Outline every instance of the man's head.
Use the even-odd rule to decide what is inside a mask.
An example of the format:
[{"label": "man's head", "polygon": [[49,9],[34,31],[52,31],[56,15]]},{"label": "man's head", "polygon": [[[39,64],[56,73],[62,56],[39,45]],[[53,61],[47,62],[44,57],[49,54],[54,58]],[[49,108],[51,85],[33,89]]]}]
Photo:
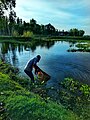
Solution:
[{"label": "man's head", "polygon": [[39,55],[37,55],[38,61],[39,62],[41,58],[41,56]]}]

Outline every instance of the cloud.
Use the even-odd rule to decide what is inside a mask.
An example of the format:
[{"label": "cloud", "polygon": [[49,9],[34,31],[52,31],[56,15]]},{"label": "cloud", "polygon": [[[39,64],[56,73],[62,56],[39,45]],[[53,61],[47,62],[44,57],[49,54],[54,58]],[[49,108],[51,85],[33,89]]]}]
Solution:
[{"label": "cloud", "polygon": [[90,24],[90,13],[89,15],[90,8],[90,4],[89,0],[80,0],[82,1],[74,0],[61,0],[63,1],[59,0],[32,0],[34,1],[30,0],[17,0],[16,3],[16,7],[15,9],[18,17],[22,18],[24,20],[29,22],[30,20],[30,19],[34,18],[39,24],[46,24],[50,23],[54,25],[56,28],[61,29],[69,29],[74,27],[81,28],[86,30],[89,35],[90,33],[90,28],[89,30]]}]

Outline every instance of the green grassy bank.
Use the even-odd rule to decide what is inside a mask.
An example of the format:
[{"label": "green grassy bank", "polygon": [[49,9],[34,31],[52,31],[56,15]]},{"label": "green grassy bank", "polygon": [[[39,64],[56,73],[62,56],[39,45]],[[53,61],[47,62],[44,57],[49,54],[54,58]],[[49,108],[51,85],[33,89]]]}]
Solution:
[{"label": "green grassy bank", "polygon": [[53,41],[58,40],[68,40],[66,41],[70,40],[72,41],[73,40],[77,40],[75,41],[81,40],[85,41],[84,40],[90,41],[90,36],[85,36],[81,37],[77,36],[47,36],[43,35],[45,36],[41,35],[35,35],[32,37],[25,37],[17,36],[19,37],[7,36],[0,36],[0,40],[11,40],[22,41],[26,41],[39,40],[43,40],[48,41],[55,40]]},{"label": "green grassy bank", "polygon": [[76,114],[75,114],[69,110],[67,110],[60,104],[58,104],[49,100],[48,99],[46,103],[39,95],[38,95],[31,92],[25,88],[20,85],[20,84],[16,82],[8,76],[8,75],[1,72],[0,73],[0,120],[32,120],[64,120],[79,120],[79,119]]},{"label": "green grassy bank", "polygon": [[81,37],[77,36],[50,36],[48,37],[47,38],[47,39],[56,40],[60,39],[73,40],[90,40],[90,36],[85,36]]}]

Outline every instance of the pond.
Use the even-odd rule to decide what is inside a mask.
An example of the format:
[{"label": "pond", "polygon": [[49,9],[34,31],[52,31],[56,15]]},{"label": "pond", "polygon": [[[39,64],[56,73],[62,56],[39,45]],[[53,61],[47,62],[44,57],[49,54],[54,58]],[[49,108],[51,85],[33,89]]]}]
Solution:
[{"label": "pond", "polygon": [[4,57],[4,59],[16,67],[18,67],[21,75],[26,76],[23,70],[28,60],[34,57],[38,54],[42,55],[41,56],[41,59],[39,63],[38,64],[39,67],[48,73],[51,77],[51,79],[46,83],[49,85],[57,86],[57,84],[63,80],[63,79],[67,77],[71,77],[79,81],[81,81],[90,85],[90,53],[88,52],[68,52],[67,50],[71,48],[71,46],[74,47],[76,43],[69,42],[63,41],[54,41],[50,42],[46,42],[37,44],[35,44],[31,47],[27,44],[15,44],[7,43],[0,43],[0,55]]}]

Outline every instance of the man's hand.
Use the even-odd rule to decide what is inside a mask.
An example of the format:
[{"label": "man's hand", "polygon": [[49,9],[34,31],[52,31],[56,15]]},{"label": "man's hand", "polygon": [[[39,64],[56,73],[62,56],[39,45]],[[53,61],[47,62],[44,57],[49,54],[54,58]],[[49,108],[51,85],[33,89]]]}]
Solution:
[{"label": "man's hand", "polygon": [[39,69],[35,69],[35,74],[37,75],[39,71],[40,73],[40,70]]}]

